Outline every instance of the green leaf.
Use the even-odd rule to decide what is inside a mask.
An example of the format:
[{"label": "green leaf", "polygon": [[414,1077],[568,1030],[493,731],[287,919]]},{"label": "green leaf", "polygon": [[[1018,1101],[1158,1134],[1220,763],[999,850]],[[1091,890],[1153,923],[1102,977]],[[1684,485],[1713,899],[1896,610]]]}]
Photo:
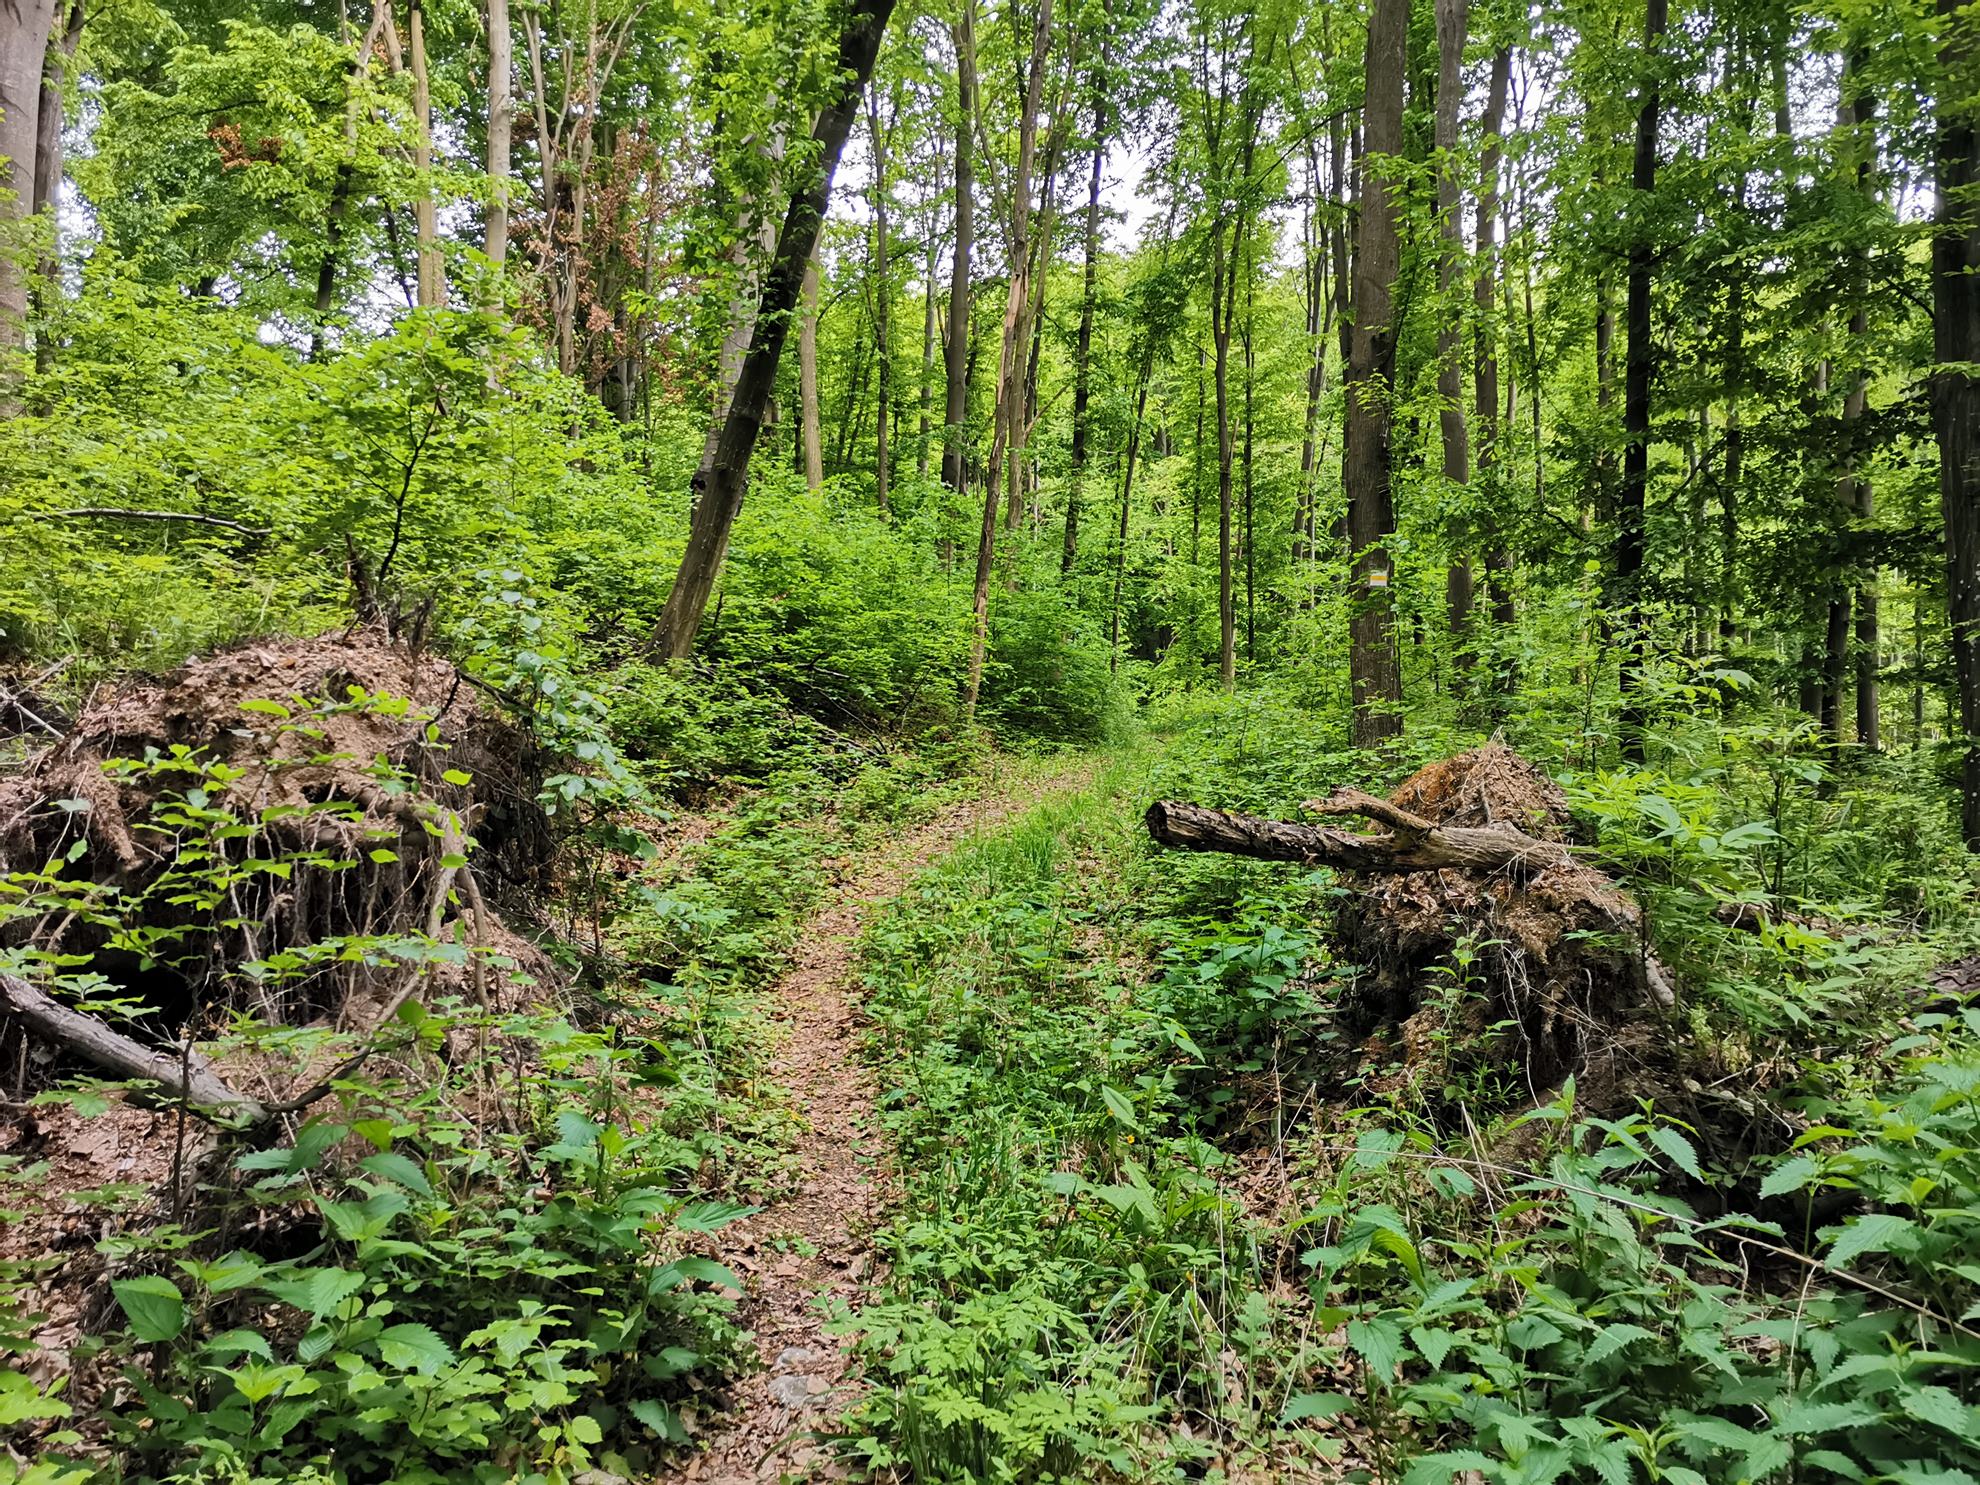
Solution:
[{"label": "green leaf", "polygon": [[678,1415],[673,1408],[662,1402],[650,1399],[642,1399],[631,1403],[629,1410],[637,1420],[669,1442],[686,1443],[687,1436]]},{"label": "green leaf", "polygon": [[1132,1102],[1121,1092],[1109,1086],[1103,1085],[1100,1091],[1103,1102],[1110,1113],[1118,1122],[1131,1131],[1139,1131],[1140,1127]]},{"label": "green leaf", "polygon": [[1903,1411],[1912,1417],[1944,1430],[1958,1438],[1969,1440],[1980,1436],[1980,1410],[1968,1408],[1947,1388],[1937,1385],[1905,1389],[1897,1400]]},{"label": "green leaf", "polygon": [[396,1184],[419,1195],[429,1196],[433,1194],[431,1185],[418,1164],[406,1156],[393,1152],[381,1152],[367,1157],[359,1162],[360,1168],[373,1175]]},{"label": "green leaf", "polygon": [[1687,1139],[1670,1125],[1656,1125],[1646,1130],[1646,1137],[1663,1153],[1686,1174],[1701,1182],[1705,1180],[1695,1149]]},{"label": "green leaf", "polygon": [[380,1356],[386,1363],[399,1369],[431,1374],[453,1363],[455,1358],[452,1350],[429,1326],[417,1323],[403,1323],[386,1328],[378,1334],[376,1342]]},{"label": "green leaf", "polygon": [[465,771],[457,769],[448,769],[443,772],[442,777],[445,782],[458,786],[466,786],[472,782],[472,775]]},{"label": "green leaf", "polygon": [[1758,1189],[1761,1199],[1783,1196],[1803,1189],[1815,1176],[1818,1170],[1817,1162],[1811,1157],[1804,1155],[1789,1159],[1771,1171]]},{"label": "green leaf", "polygon": [[1605,1360],[1635,1342],[1656,1339],[1655,1333],[1643,1327],[1628,1323],[1617,1323],[1605,1327],[1583,1354],[1583,1364],[1593,1365]]},{"label": "green leaf", "polygon": [[287,1279],[262,1279],[262,1289],[314,1319],[321,1319],[333,1312],[343,1301],[364,1285],[365,1278],[363,1274],[336,1268],[294,1270]]},{"label": "green leaf", "polygon": [[1501,1468],[1498,1462],[1475,1450],[1455,1450],[1419,1456],[1410,1461],[1404,1477],[1404,1485],[1448,1485],[1462,1474],[1474,1472],[1483,1474],[1489,1479],[1499,1478]]},{"label": "green leaf", "polygon": [[1347,1327],[1347,1338],[1350,1346],[1368,1365],[1379,1381],[1385,1385],[1393,1381],[1395,1370],[1403,1355],[1403,1337],[1401,1327],[1393,1320],[1379,1319],[1370,1321],[1354,1320]]},{"label": "green leaf", "polygon": [[585,1445],[597,1445],[603,1442],[603,1431],[597,1420],[588,1414],[579,1414],[570,1419],[567,1425],[568,1435],[572,1440]]},{"label": "green leaf", "polygon": [[154,1343],[173,1340],[184,1330],[187,1318],[183,1297],[175,1284],[164,1276],[145,1276],[112,1282],[112,1291],[130,1323],[132,1333],[141,1341]]},{"label": "green leaf", "polygon": [[1289,1397],[1281,1413],[1282,1421],[1289,1424],[1316,1419],[1327,1419],[1349,1412],[1355,1407],[1352,1399],[1337,1393],[1307,1393]]},{"label": "green leaf", "polygon": [[684,1231],[704,1233],[712,1233],[736,1221],[758,1213],[763,1208],[716,1200],[706,1200],[685,1205],[675,1216],[675,1226]]},{"label": "green leaf", "polygon": [[1916,1224],[1909,1219],[1886,1213],[1871,1213],[1856,1218],[1842,1229],[1827,1258],[1828,1265],[1833,1268],[1842,1268],[1864,1253],[1889,1251],[1893,1244],[1910,1237],[1917,1232]]}]

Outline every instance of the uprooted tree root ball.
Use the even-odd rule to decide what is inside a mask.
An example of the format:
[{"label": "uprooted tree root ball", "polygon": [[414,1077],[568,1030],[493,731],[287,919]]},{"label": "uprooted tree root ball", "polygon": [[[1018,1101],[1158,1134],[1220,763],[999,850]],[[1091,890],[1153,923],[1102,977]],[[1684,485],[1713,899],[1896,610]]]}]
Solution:
[{"label": "uprooted tree root ball", "polygon": [[[51,871],[43,902],[12,902],[1,942],[44,966],[81,962],[144,1010],[116,1027],[77,1013],[20,974],[9,975],[0,998],[0,1068],[17,1096],[75,1069],[76,1058],[170,1084],[170,1065],[204,1066],[182,1049],[212,1036],[238,1010],[269,1025],[361,1031],[379,1024],[410,994],[466,993],[495,1004],[516,980],[546,973],[544,957],[502,923],[497,910],[545,880],[552,839],[536,797],[543,767],[529,732],[496,714],[447,661],[367,631],[294,642],[251,644],[194,661],[160,680],[135,682],[86,707],[66,734],[0,787],[0,865],[15,873]],[[306,1090],[269,1085],[270,1070],[257,1066],[240,1111],[255,1115]],[[153,1055],[156,1066],[136,1066],[132,1047],[104,1040],[104,1032]],[[444,954],[415,951],[436,942],[452,945]]]},{"label": "uprooted tree root ball", "polygon": [[[1388,827],[1379,835],[1267,820],[1166,801],[1149,807],[1150,834],[1162,844],[1334,867],[1347,888],[1335,927],[1343,955],[1362,967],[1345,1008],[1357,1030],[1373,1036],[1395,1029],[1407,1059],[1416,1060],[1433,1033],[1451,1031],[1514,1075],[1525,1097],[1539,1098],[1572,1074],[1587,1074],[1645,1044],[1643,1033],[1675,999],[1669,976],[1647,947],[1641,909],[1625,890],[1570,850],[1567,800],[1553,781],[1504,745],[1491,744],[1424,767],[1383,800],[1351,789],[1305,807],[1322,816],[1361,816]],[[1454,990],[1444,1006],[1427,1004],[1440,983]],[[1446,1025],[1455,1004],[1458,1025]]]}]

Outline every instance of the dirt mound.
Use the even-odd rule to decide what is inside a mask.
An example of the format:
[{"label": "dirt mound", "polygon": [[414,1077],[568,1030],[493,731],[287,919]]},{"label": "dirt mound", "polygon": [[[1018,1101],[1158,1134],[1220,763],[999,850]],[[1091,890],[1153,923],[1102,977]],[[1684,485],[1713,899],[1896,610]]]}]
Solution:
[{"label": "dirt mound", "polygon": [[[1356,986],[1353,1012],[1364,1028],[1399,1025],[1405,1066],[1456,1059],[1480,1068],[1517,1069],[1526,1096],[1536,1096],[1614,1056],[1622,1030],[1670,1000],[1671,988],[1644,940],[1641,910],[1625,890],[1585,860],[1555,846],[1496,868],[1356,874],[1339,919],[1346,952],[1366,969]],[[1537,841],[1567,843],[1570,821],[1566,798],[1557,784],[1521,756],[1495,743],[1428,765],[1393,791],[1390,802],[1438,826],[1513,828]]]},{"label": "dirt mound", "polygon": [[[552,843],[536,794],[543,768],[531,735],[486,706],[451,663],[368,632],[247,645],[194,661],[162,679],[136,681],[87,706],[66,734],[0,785],[0,866],[13,873],[59,866],[47,911],[16,917],[0,934],[0,947],[30,951],[38,964],[74,955],[147,1010],[124,1029],[157,1047],[206,1038],[235,1009],[250,1009],[268,1024],[362,1026],[408,982],[407,956],[332,952],[337,944],[441,938],[496,952],[534,974],[548,969],[539,953],[501,925],[497,908],[543,880]],[[0,1062],[18,1094],[74,1069],[72,1057],[0,1010]],[[503,966],[486,952],[462,952],[450,963],[423,966],[440,988],[500,994]],[[131,919],[150,937],[132,940]]]}]

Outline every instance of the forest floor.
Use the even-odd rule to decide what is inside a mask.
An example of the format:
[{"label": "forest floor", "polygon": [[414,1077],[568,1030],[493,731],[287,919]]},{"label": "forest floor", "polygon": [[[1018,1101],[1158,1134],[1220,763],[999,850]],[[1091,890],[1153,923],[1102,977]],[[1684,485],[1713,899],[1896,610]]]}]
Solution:
[{"label": "forest floor", "polygon": [[882,1265],[870,1242],[890,1203],[890,1185],[872,1068],[860,1055],[860,936],[876,911],[893,902],[918,872],[1051,795],[1079,789],[1092,777],[1090,761],[1048,773],[999,781],[855,859],[800,931],[788,970],[765,992],[776,1040],[766,1080],[782,1091],[799,1122],[787,1192],[724,1233],[723,1259],[750,1284],[744,1318],[752,1327],[762,1367],[738,1383],[734,1405],[708,1443],[666,1478],[701,1485],[751,1485],[760,1481],[840,1477],[817,1430],[845,1412],[857,1384],[842,1339],[825,1328],[833,1311],[853,1308]]}]

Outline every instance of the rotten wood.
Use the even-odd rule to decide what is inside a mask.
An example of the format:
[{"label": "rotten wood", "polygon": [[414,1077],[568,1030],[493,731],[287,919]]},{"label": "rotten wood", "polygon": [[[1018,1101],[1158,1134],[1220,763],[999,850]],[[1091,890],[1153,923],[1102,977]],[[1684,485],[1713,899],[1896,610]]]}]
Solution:
[{"label": "rotten wood", "polygon": [[0,972],[0,1008],[38,1036],[77,1053],[107,1070],[157,1085],[195,1109],[230,1122],[261,1123],[271,1112],[261,1101],[240,1092],[220,1078],[206,1058],[188,1049],[177,1055],[148,1048],[94,1016],[66,1007],[27,981]]},{"label": "rotten wood", "polygon": [[1567,848],[1529,835],[1506,823],[1483,826],[1441,826],[1359,791],[1350,790],[1307,805],[1312,812],[1331,815],[1360,814],[1393,827],[1387,834],[1363,835],[1336,828],[1295,823],[1229,812],[1183,802],[1163,801],[1150,805],[1145,817],[1150,834],[1158,843],[1178,849],[1213,851],[1369,873],[1417,872],[1450,869],[1481,872],[1516,870],[1527,874],[1573,861]]}]

